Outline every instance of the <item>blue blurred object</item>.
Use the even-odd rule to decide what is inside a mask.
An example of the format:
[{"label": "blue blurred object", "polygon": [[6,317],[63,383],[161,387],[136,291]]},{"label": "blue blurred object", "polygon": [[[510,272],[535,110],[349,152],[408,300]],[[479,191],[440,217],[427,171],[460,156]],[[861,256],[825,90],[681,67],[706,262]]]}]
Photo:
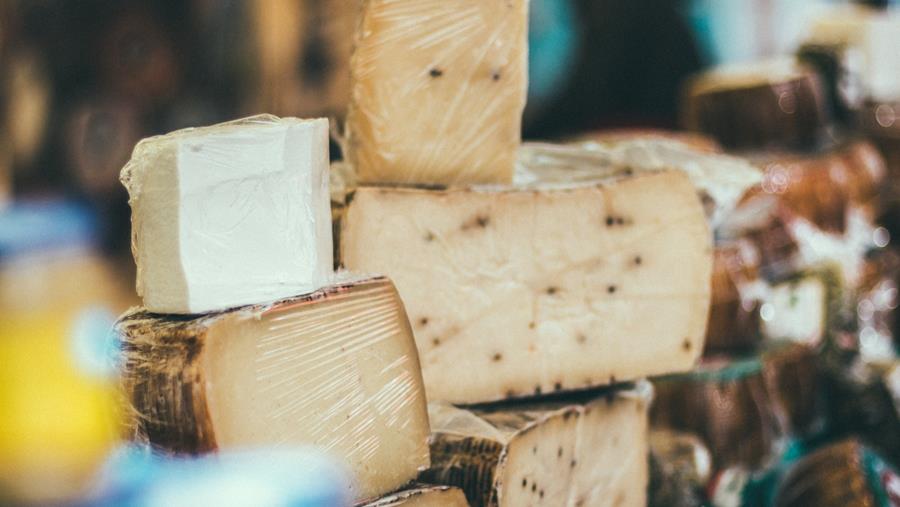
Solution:
[{"label": "blue blurred object", "polygon": [[556,96],[565,84],[574,66],[579,47],[579,38],[577,32],[577,22],[572,0],[532,0],[530,6],[529,29],[529,71],[528,104],[542,104]]},{"label": "blue blurred object", "polygon": [[104,466],[97,490],[92,499],[78,505],[78,507],[192,507],[210,506],[227,507],[338,507],[351,505],[349,482],[345,471],[335,462],[317,451],[310,449],[284,450],[253,450],[229,452],[197,458],[174,458],[160,456],[143,447],[127,446],[117,451]]},{"label": "blue blurred object", "polygon": [[19,201],[0,209],[0,260],[31,254],[38,254],[62,250],[75,250],[88,248],[94,246],[97,240],[97,221],[90,209],[74,202],[62,200],[37,200],[35,201]]},{"label": "blue blurred object", "polygon": [[70,342],[71,352],[76,365],[82,373],[98,378],[114,378],[117,373],[119,349],[115,336],[111,331],[117,317],[108,308],[98,305],[92,305],[83,309],[76,315],[70,331]]}]

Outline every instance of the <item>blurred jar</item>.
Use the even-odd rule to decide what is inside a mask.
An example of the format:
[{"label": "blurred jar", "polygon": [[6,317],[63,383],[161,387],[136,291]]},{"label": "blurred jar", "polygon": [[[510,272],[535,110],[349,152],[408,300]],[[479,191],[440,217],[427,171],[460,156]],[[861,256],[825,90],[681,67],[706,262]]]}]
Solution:
[{"label": "blurred jar", "polygon": [[17,203],[0,212],[0,411],[0,502],[50,503],[76,498],[87,489],[96,470],[120,436],[119,410],[115,379],[114,350],[109,329],[117,313],[133,303],[129,282],[118,276],[108,261],[93,253],[95,222],[87,210],[72,204],[52,202]]}]

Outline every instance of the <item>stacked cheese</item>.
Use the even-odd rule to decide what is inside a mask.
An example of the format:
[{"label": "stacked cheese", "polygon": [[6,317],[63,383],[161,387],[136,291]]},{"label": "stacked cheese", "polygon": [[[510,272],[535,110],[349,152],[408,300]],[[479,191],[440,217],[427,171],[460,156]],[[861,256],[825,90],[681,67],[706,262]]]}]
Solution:
[{"label": "stacked cheese", "polygon": [[134,253],[138,269],[138,290],[146,306],[126,313],[116,326],[124,352],[123,381],[132,408],[135,437],[162,451],[193,454],[255,446],[317,446],[340,458],[355,480],[348,495],[359,500],[372,499],[402,487],[429,465],[429,431],[424,390],[416,348],[404,307],[391,281],[384,277],[335,275],[332,269],[332,227],[329,206],[327,121],[257,117],[211,127],[185,130],[142,141],[121,176],[131,196]]},{"label": "stacked cheese", "polygon": [[432,467],[422,479],[462,487],[472,505],[645,505],[648,387],[640,378],[691,369],[702,350],[710,296],[711,236],[697,190],[686,172],[656,165],[645,169],[597,164],[589,176],[565,174],[564,164],[554,161],[519,164],[521,117],[525,99],[527,0],[365,0],[351,64],[352,95],[344,153],[360,185],[349,189],[340,214],[340,263],[351,271],[383,273],[394,280],[410,316],[433,422]]}]

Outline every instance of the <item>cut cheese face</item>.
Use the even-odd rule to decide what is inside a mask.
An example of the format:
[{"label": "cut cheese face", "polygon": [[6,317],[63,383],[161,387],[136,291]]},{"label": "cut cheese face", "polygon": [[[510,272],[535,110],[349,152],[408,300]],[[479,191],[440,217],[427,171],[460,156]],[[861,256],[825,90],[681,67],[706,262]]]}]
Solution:
[{"label": "cut cheese face", "polygon": [[686,175],[676,171],[662,171],[575,185],[558,184],[443,190],[366,187],[357,189],[343,218],[341,246],[344,266],[355,271],[384,273],[394,280],[409,312],[421,358],[429,401],[478,403],[602,385],[691,368],[702,349],[710,301],[711,237],[700,201]]},{"label": "cut cheese face", "polygon": [[351,103],[348,115],[349,141],[346,154],[364,183],[435,184],[489,183],[508,183],[512,177],[516,150],[520,142],[521,121],[527,90],[527,34],[528,0],[364,0],[354,51],[351,61]]},{"label": "cut cheese face", "polygon": [[470,507],[462,490],[456,487],[427,485],[417,485],[407,489],[387,495],[380,499],[366,504],[360,507]]},{"label": "cut cheese face", "polygon": [[303,120],[262,116],[209,127],[183,130],[139,142],[121,178],[129,192],[132,211],[132,248],[137,266],[137,289],[149,311],[160,313],[198,313],[263,302],[316,290],[328,283],[333,272],[328,169],[328,120]]},{"label": "cut cheese face", "polygon": [[423,475],[432,481],[461,486],[472,506],[646,506],[648,434],[647,412],[652,394],[649,384],[641,381],[635,388],[585,396],[579,401],[550,403],[465,410],[442,404],[429,404],[429,413],[433,427],[432,448],[433,466]]},{"label": "cut cheese face", "polygon": [[125,349],[124,381],[136,415],[137,436],[164,450],[192,453],[257,446],[317,446],[341,459],[358,480],[352,495],[361,500],[392,492],[411,480],[429,464],[428,443],[429,426],[418,358],[403,306],[392,284],[383,277],[346,282],[309,295],[262,307],[250,307],[194,319],[158,316],[140,310],[124,316],[117,327]]}]

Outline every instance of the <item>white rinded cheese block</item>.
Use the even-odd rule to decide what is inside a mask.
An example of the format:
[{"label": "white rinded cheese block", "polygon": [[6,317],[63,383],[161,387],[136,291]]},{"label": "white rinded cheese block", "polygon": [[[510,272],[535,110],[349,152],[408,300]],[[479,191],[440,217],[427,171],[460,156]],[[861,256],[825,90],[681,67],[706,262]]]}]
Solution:
[{"label": "white rinded cheese block", "polygon": [[652,387],[642,380],[635,388],[612,390],[604,394],[586,394],[570,401],[542,403],[467,410],[430,402],[429,411],[433,433],[431,445],[432,468],[422,475],[431,481],[462,487],[472,507],[491,506],[555,506],[578,507],[609,506],[646,506],[648,479],[648,410],[652,396]]},{"label": "white rinded cheese block", "polygon": [[344,266],[352,270],[383,273],[395,281],[409,313],[421,359],[429,401],[477,403],[601,385],[690,369],[701,352],[711,295],[712,239],[699,198],[687,176],[676,170],[612,175],[607,180],[569,184],[540,184],[511,187],[483,187],[430,190],[409,188],[361,187],[355,191],[342,220],[341,255]]},{"label": "white rinded cheese block", "polygon": [[148,310],[160,313],[198,313],[263,302],[316,290],[328,283],[333,273],[328,164],[328,123],[326,119],[306,120],[259,116],[209,127],[188,129],[141,140],[122,172],[122,180],[129,192],[132,211],[132,248],[137,266],[137,290]]},{"label": "white rinded cheese block", "polygon": [[527,89],[527,42],[528,0],[364,0],[357,32],[355,50],[351,60],[351,102],[348,114],[348,132],[347,157],[356,168],[360,181],[367,183],[459,184],[464,183],[508,183],[512,177]]},{"label": "white rinded cheese block", "polygon": [[426,485],[422,484],[413,486],[398,492],[386,495],[381,499],[365,504],[362,507],[470,507],[462,490],[456,487],[447,486]]},{"label": "white rinded cheese block", "polygon": [[391,492],[416,478],[418,472],[429,465],[427,411],[418,356],[403,305],[389,279],[379,277],[344,282],[307,295],[264,306],[254,306],[193,318],[155,315],[140,309],[123,316],[116,328],[124,349],[123,383],[135,417],[134,426],[137,438],[165,451],[194,454],[212,451],[264,446],[316,446],[341,459],[356,479],[352,494],[357,500],[369,499]]}]

